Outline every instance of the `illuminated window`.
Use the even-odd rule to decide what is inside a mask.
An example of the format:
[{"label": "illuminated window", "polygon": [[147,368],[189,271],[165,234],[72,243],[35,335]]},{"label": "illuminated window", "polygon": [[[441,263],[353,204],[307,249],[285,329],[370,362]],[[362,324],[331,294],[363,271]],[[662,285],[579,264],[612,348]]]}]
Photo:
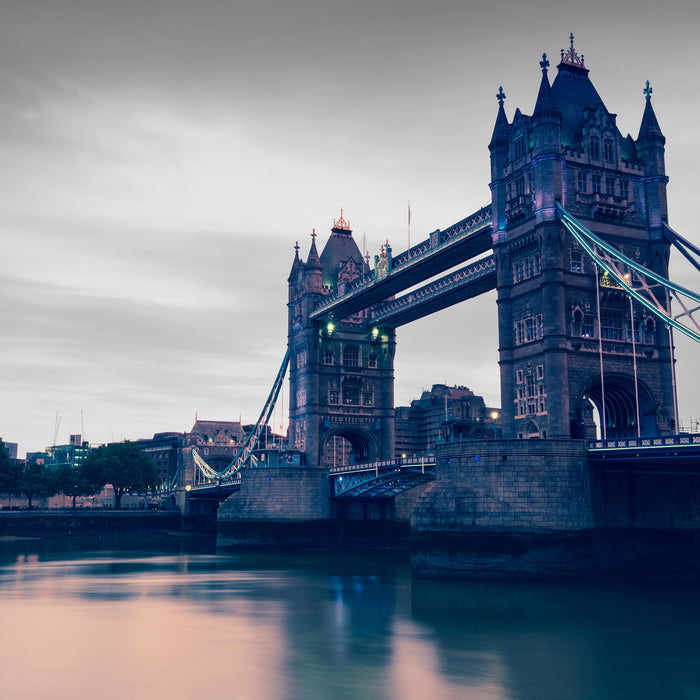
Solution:
[{"label": "illuminated window", "polygon": [[571,250],[571,261],[570,268],[572,272],[579,273],[583,273],[583,255],[581,251]]},{"label": "illuminated window", "polygon": [[360,405],[360,386],[354,381],[346,381],[343,386],[343,405]]}]

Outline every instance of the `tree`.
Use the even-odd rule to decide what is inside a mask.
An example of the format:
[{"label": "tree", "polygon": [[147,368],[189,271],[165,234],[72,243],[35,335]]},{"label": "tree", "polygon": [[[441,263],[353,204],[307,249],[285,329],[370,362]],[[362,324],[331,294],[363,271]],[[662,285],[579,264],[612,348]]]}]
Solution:
[{"label": "tree", "polygon": [[127,441],[120,443],[113,443],[99,448],[90,454],[80,466],[80,470],[87,481],[99,490],[107,484],[111,484],[115,492],[115,508],[121,508],[121,497],[128,491],[142,491],[153,488],[159,484],[159,473],[155,462],[140,450],[135,443]]},{"label": "tree", "polygon": [[0,494],[12,494],[16,493],[21,473],[21,469],[17,462],[11,459],[5,447],[4,442],[0,439]]},{"label": "tree", "polygon": [[32,510],[32,501],[35,496],[41,498],[55,495],[56,491],[54,474],[44,465],[33,462],[27,462],[21,471],[19,482],[16,488],[16,493],[27,498],[28,502],[28,508]]},{"label": "tree", "polygon": [[72,498],[72,507],[76,508],[76,498],[79,496],[88,496],[97,493],[102,487],[90,482],[80,467],[74,467],[69,464],[62,464],[57,468],[55,473],[56,487],[57,492]]}]

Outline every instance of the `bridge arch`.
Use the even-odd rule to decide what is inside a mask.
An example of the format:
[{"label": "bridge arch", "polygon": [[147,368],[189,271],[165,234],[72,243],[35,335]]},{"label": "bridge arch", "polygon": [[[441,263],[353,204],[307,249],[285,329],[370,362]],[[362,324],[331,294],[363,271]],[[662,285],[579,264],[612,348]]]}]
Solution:
[{"label": "bridge arch", "polygon": [[[320,452],[320,465],[328,467],[371,461],[378,459],[380,455],[380,448],[374,436],[366,430],[349,428],[339,428],[328,432],[322,441]],[[340,447],[338,444],[340,438]]]},{"label": "bridge arch", "polygon": [[[634,377],[620,374],[606,374],[602,383],[599,378],[594,379],[585,387],[581,397],[583,405],[592,405],[598,415],[601,438],[603,437],[602,424],[604,412],[605,416],[605,438],[612,439],[637,436],[638,432],[637,422],[639,419],[639,434],[654,435],[658,433],[657,414],[659,402],[655,400],[652,392],[643,381],[637,379],[636,388]],[[580,415],[580,422],[586,422],[586,416]],[[587,437],[583,433],[571,437]],[[603,413],[603,396],[605,403],[605,410]],[[637,417],[637,403],[640,411]]]}]

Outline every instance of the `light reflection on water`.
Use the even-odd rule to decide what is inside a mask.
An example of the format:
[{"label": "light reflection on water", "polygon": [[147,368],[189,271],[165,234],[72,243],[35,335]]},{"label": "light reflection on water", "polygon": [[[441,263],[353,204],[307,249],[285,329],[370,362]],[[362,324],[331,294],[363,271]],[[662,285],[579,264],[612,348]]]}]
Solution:
[{"label": "light reflection on water", "polygon": [[634,586],[516,585],[411,580],[406,553],[312,553],[294,552],[234,553],[100,550],[70,551],[32,550],[19,545],[0,553],[0,698],[203,698],[212,696],[242,698],[473,698],[477,700],[553,699],[700,698],[700,595],[693,585]]}]

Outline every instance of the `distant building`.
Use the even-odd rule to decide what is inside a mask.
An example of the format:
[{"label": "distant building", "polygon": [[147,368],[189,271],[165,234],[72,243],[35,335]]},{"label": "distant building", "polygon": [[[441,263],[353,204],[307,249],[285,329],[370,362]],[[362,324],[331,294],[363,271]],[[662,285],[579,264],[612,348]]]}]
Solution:
[{"label": "distant building", "polygon": [[176,478],[182,461],[181,454],[186,433],[172,432],[155,433],[153,438],[136,440],[135,442],[144,453],[151,457],[157,466],[159,472],[161,484],[168,487]]},{"label": "distant building", "polygon": [[[197,419],[189,432],[170,432],[156,433],[151,439],[142,439],[135,441],[143,452],[149,455],[157,465],[162,485],[166,487],[196,483],[204,478],[195,465],[191,450],[195,448],[203,460],[216,471],[222,471],[234,460],[255,425],[244,425],[239,421],[209,421]],[[282,436],[274,435],[268,426],[260,437],[259,448],[272,447],[283,444]]]},{"label": "distant building", "polygon": [[46,448],[44,455],[44,463],[49,467],[54,469],[67,464],[74,468],[87,458],[91,450],[88,442],[82,440],[82,434],[70,435],[69,445],[56,445]]},{"label": "distant building", "polygon": [[447,386],[443,384],[435,384],[430,391],[424,391],[419,399],[413,400],[409,406],[395,407],[395,453],[398,457],[403,454],[419,454],[432,450],[439,441],[470,438],[492,438],[500,436],[500,409],[486,407],[483,397],[474,395],[471,390],[463,386]]},{"label": "distant building", "polygon": [[18,443],[4,442],[0,437],[0,442],[3,442],[6,451],[10,459],[16,460],[18,451]]}]

